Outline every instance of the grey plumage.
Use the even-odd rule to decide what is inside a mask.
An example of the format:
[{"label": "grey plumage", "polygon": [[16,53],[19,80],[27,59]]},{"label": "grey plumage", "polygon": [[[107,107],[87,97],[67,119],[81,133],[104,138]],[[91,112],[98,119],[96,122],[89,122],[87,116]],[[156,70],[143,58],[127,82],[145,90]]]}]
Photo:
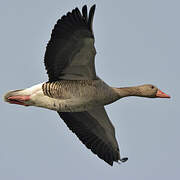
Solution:
[{"label": "grey plumage", "polygon": [[100,79],[95,79],[97,80],[63,80],[51,82],[47,82],[42,85],[42,89],[44,94],[52,98],[61,99],[71,99],[75,98],[80,101],[84,99],[85,100],[90,102],[91,101],[93,105],[103,105],[108,104],[115,101],[119,99],[118,93],[104,82]]},{"label": "grey plumage", "polygon": [[50,82],[63,79],[70,80],[79,80],[96,79],[96,75],[94,61],[95,56],[96,52],[94,45],[94,37],[92,27],[93,18],[95,9],[95,5],[90,8],[89,18],[87,15],[87,8],[85,5],[83,8],[83,14],[81,14],[78,8],[74,9],[71,13],[67,13],[67,15],[58,20],[52,32],[51,37],[46,49],[44,62],[46,67]]},{"label": "grey plumage", "polygon": [[[49,78],[49,82],[42,85],[42,87],[44,94],[52,98],[65,99],[73,99],[75,95],[76,106],[73,107],[71,102],[71,108],[67,103],[66,106],[67,111],[73,111],[71,112],[58,112],[61,117],[67,125],[79,138],[83,143],[102,159],[111,165],[116,161],[120,160],[120,155],[118,149],[118,145],[115,136],[114,128],[111,123],[105,111],[104,106],[118,99],[117,93],[113,90],[96,76],[94,60],[96,52],[94,45],[94,39],[93,28],[92,28],[95,9],[95,4],[91,7],[88,15],[86,4],[82,9],[82,15],[78,8],[75,8],[72,13],[68,13],[59,20],[52,31],[51,38],[47,46],[45,57],[45,64]],[[77,106],[77,101],[82,104],[80,109],[83,110],[88,109],[83,112],[79,112],[79,106]],[[101,110],[98,114],[97,109]],[[81,133],[84,129],[85,134]],[[77,126],[82,128],[74,128]],[[103,133],[98,132],[99,130]],[[108,129],[110,129],[110,133]],[[88,140],[87,136],[88,133]]]},{"label": "grey plumage", "polygon": [[87,148],[91,149],[92,152],[98,155],[98,157],[102,159],[106,162],[111,165],[113,165],[113,161],[119,162],[117,161],[120,160],[119,148],[115,136],[115,131],[114,127],[110,121],[105,110],[103,106],[101,107],[95,107],[95,108],[88,111],[82,112],[75,112],[71,113],[63,112],[58,112],[60,116],[64,121],[72,132],[74,132]]},{"label": "grey plumage", "polygon": [[118,144],[115,135],[115,130],[105,110],[104,106],[124,97],[131,96],[136,96],[154,98],[158,97],[163,98],[170,98],[170,96],[164,93],[154,86],[149,84],[138,86],[122,88],[114,88],[109,86],[96,75],[95,66],[95,57],[96,51],[94,45],[94,37],[92,25],[95,9],[95,5],[93,5],[88,13],[86,4],[82,9],[82,13],[76,8],[59,19],[52,32],[51,37],[46,49],[44,62],[49,79],[49,81],[41,84],[36,85],[26,89],[11,91],[4,95],[4,100],[12,104],[17,104],[27,106],[35,106],[57,111],[66,124],[91,151],[106,162],[111,165],[115,162],[119,161],[123,162],[127,161],[127,158],[121,158],[120,156]]}]

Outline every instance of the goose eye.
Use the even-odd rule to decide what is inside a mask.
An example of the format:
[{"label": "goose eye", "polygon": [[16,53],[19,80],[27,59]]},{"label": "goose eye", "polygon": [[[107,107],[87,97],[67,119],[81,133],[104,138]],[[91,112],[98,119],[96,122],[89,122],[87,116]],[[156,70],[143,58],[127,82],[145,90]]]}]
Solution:
[{"label": "goose eye", "polygon": [[154,86],[151,86],[152,89],[154,89]]}]

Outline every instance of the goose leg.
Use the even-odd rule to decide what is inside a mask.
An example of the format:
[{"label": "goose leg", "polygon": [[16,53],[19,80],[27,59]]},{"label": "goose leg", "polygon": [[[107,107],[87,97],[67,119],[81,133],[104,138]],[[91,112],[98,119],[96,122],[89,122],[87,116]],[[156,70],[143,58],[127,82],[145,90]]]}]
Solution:
[{"label": "goose leg", "polygon": [[27,106],[29,106],[23,102],[30,100],[30,96],[28,95],[21,95],[23,96],[18,95],[16,96],[11,96],[7,98],[7,101],[12,104],[17,104]]}]

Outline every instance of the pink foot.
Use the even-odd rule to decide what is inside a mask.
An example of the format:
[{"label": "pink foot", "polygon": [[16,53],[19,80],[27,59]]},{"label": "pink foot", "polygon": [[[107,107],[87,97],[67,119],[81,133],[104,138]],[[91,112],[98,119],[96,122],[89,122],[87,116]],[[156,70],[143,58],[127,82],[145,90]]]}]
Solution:
[{"label": "pink foot", "polygon": [[30,100],[30,96],[29,95],[25,95],[23,96],[12,96],[8,97],[8,102],[12,104],[17,104],[26,106],[30,106],[26,104],[25,105],[25,101],[26,101]]}]

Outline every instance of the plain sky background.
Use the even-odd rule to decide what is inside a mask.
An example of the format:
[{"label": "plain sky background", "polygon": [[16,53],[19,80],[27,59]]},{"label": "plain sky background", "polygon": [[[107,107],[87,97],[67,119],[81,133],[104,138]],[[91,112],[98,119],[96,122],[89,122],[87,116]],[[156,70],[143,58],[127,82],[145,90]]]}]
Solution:
[{"label": "plain sky background", "polygon": [[112,86],[130,86],[151,83],[158,86],[162,90],[171,95],[172,99],[150,99],[134,97],[126,98],[106,107],[109,116],[116,128],[116,136],[120,146],[121,156],[128,156],[129,160],[125,163],[120,165],[116,163],[112,167],[101,160],[83,145],[61,120],[56,112],[34,107],[25,107],[4,103],[2,98],[0,105],[0,179],[5,180],[48,180],[71,179],[96,180],[101,179],[106,180],[113,179],[132,180],[130,179],[145,180],[159,179],[166,180],[180,180],[180,145],[179,138],[180,120],[179,116],[180,98],[180,17],[180,0],[119,0],[115,1],[67,0],[33,0],[29,1],[21,0],[1,0],[0,11],[0,80],[1,84],[0,93],[1,97],[9,90],[25,88],[47,80],[47,75],[43,63],[44,52],[53,27],[57,20],[63,15],[77,6],[81,8],[85,3],[89,7],[95,3],[97,5],[94,20],[94,30],[96,41],[95,45],[97,50],[96,61],[96,69],[99,76]]}]

